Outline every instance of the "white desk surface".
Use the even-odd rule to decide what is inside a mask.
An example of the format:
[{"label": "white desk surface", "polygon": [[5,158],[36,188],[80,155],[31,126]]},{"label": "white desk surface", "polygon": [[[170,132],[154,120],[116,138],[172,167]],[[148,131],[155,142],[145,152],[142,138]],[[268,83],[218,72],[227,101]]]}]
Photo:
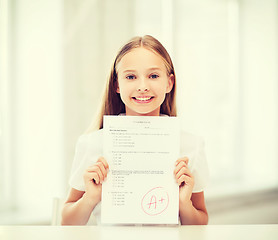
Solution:
[{"label": "white desk surface", "polygon": [[266,240],[278,240],[278,224],[273,225],[218,225],[196,226],[163,227],[153,227],[148,226],[140,227],[118,226],[120,227],[96,226],[0,226],[0,239],[3,240],[43,240],[47,239],[54,240],[88,240],[109,240],[107,239],[124,240],[126,239],[131,240],[165,240],[176,240],[181,239],[200,240],[204,239],[209,240],[231,240],[247,239],[255,240],[259,239]]}]

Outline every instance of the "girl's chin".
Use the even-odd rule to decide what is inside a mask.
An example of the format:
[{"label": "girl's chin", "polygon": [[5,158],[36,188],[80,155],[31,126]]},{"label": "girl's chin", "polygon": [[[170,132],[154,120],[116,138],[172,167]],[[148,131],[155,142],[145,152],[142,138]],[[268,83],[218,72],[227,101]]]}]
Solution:
[{"label": "girl's chin", "polygon": [[126,115],[133,116],[159,116],[160,112],[160,109],[156,109],[154,110],[152,109],[148,110],[144,109],[146,110],[138,109],[126,109]]}]

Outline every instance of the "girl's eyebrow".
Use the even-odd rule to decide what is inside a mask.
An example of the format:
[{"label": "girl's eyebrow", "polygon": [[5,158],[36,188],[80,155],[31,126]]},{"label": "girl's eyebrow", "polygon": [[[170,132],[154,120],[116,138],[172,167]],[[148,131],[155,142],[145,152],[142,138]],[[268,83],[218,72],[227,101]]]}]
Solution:
[{"label": "girl's eyebrow", "polygon": [[[152,68],[148,68],[147,71],[152,71],[157,70],[162,71],[162,69],[158,67],[150,67]],[[130,72],[138,72],[136,70],[130,69],[126,69],[128,70],[124,70],[123,73]]]},{"label": "girl's eyebrow", "polygon": [[132,70],[126,69],[128,70],[123,71],[123,73],[130,72],[136,72],[136,70]]},{"label": "girl's eyebrow", "polygon": [[157,70],[161,71],[162,69],[159,67],[152,67],[147,70],[149,70],[154,71],[152,70]]}]

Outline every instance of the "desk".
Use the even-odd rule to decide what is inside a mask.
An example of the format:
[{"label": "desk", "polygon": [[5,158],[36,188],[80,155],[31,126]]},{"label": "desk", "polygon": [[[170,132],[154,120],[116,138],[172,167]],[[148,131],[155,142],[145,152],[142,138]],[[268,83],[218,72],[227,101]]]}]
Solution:
[{"label": "desk", "polygon": [[0,240],[44,240],[48,239],[53,240],[109,240],[109,239],[116,240],[164,240],[164,239],[171,240],[200,240],[204,239],[209,240],[216,240],[220,239],[227,240],[249,239],[254,240],[278,240],[278,225],[209,225],[207,226],[190,226],[168,227],[151,227],[147,226],[141,227],[133,227],[121,226],[117,227],[99,226],[0,226]]}]

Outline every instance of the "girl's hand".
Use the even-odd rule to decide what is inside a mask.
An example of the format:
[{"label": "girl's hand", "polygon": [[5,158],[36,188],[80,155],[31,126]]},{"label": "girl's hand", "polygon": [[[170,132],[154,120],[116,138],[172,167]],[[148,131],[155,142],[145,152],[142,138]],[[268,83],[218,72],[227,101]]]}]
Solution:
[{"label": "girl's hand", "polygon": [[183,204],[189,203],[191,201],[191,197],[194,184],[194,178],[188,167],[188,163],[189,159],[186,157],[182,158],[181,158],[176,161],[176,166],[174,172],[175,178],[179,186],[179,202]]},{"label": "girl's hand", "polygon": [[109,167],[107,161],[102,157],[100,157],[95,164],[87,168],[83,176],[84,181],[85,185],[85,193],[86,197],[88,197],[92,200],[96,202],[96,204],[101,201],[102,184],[106,177],[109,170]]}]

